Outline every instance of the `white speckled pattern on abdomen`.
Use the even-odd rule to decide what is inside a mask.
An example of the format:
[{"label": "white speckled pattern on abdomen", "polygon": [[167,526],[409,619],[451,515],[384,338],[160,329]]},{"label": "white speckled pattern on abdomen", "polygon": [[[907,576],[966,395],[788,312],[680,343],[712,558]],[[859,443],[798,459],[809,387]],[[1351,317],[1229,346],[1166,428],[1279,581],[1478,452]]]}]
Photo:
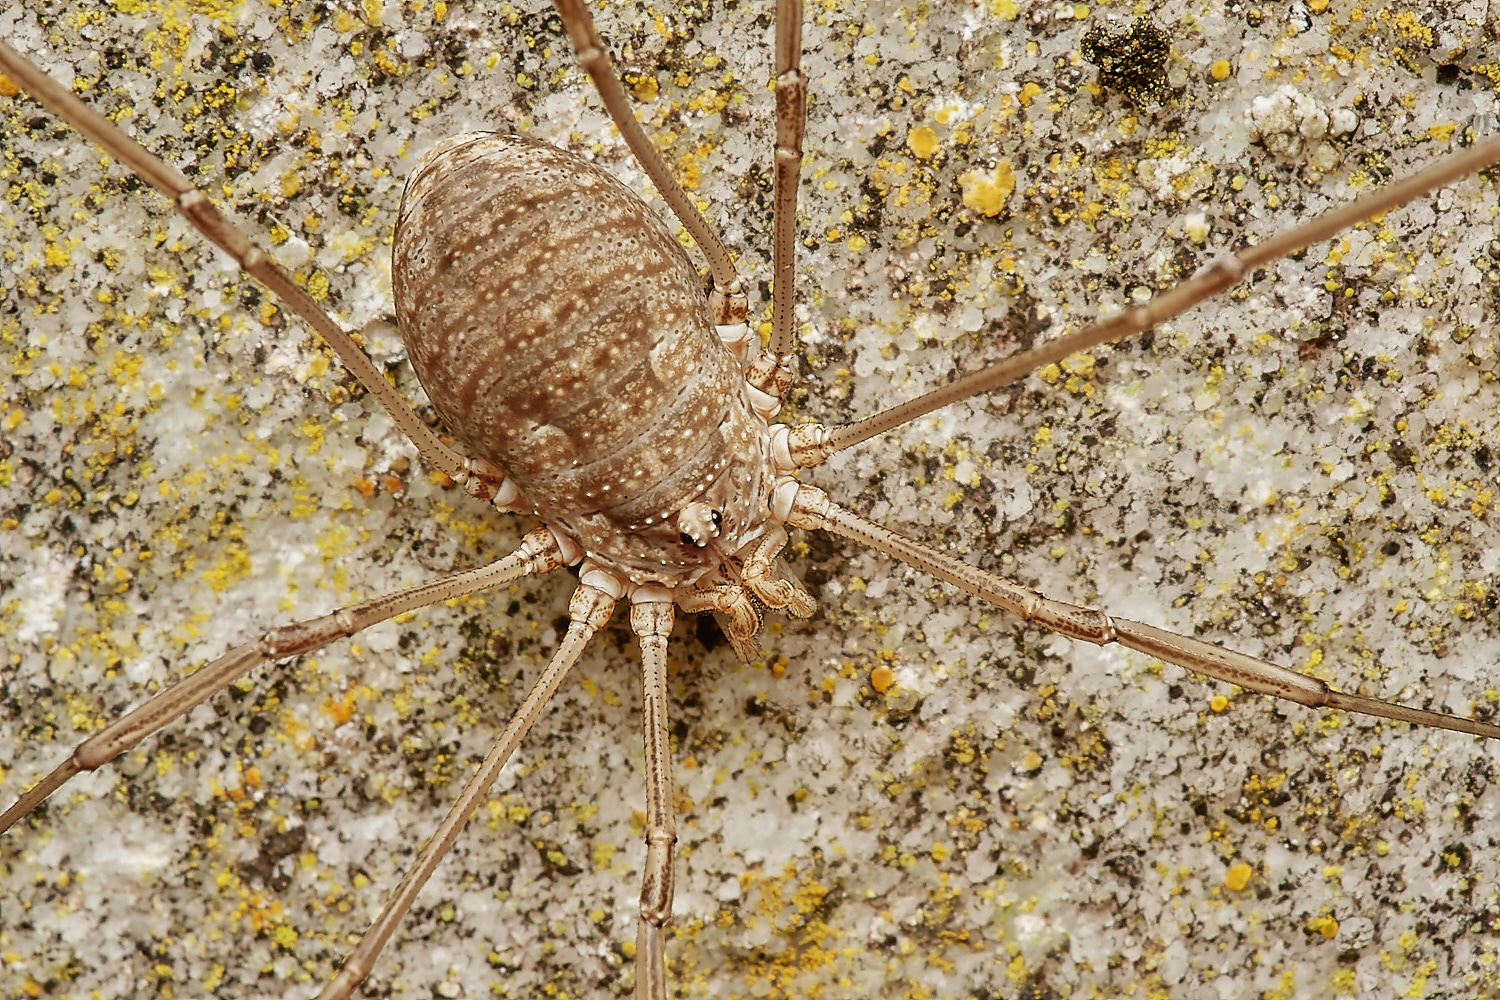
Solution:
[{"label": "white speckled pattern on abdomen", "polygon": [[694,499],[706,499],[723,517],[722,539],[731,552],[762,527],[770,479],[765,424],[750,409],[739,367],[715,333],[694,266],[660,217],[623,184],[572,154],[523,136],[471,132],[435,146],[409,180],[398,219],[392,265],[398,320],[415,368],[443,420],[470,449],[503,468],[541,518],[574,536],[595,560],[640,582],[687,583],[714,565],[713,552],[683,540],[666,518]]}]

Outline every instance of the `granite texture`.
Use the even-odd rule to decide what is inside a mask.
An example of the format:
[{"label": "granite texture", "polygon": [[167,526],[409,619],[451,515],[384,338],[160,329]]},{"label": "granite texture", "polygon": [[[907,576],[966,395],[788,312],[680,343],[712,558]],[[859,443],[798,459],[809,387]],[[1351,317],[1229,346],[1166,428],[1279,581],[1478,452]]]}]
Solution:
[{"label": "granite texture", "polygon": [[[805,536],[794,560],[823,604],[812,622],[770,625],[762,661],[740,665],[709,621],[680,620],[671,661],[681,852],[671,972],[683,997],[1473,997],[1499,994],[1495,745],[1273,703],[1118,649],[1085,647],[1030,628],[851,543]],[[1277,265],[1135,342],[1105,347],[836,457],[806,477],[856,509],[1048,594],[1204,637],[1373,695],[1492,718],[1500,669],[1495,478],[1500,452],[1494,180],[1478,176]],[[1138,100],[1100,86],[1080,47],[1093,24],[1118,38],[1135,8],[994,2],[814,4],[804,28],[811,99],[799,229],[803,371],[790,419],[849,420],[1117,309],[1212,260],[1496,130],[1497,21],[1484,3],[1159,4],[1151,13],[1171,48],[1159,70],[1110,64]],[[501,556],[532,522],[488,513],[435,480],[328,353],[141,185],[3,83],[0,87],[0,794],[9,799],[143,694],[266,628]],[[559,574],[413,615],[250,679],[97,774],[80,778],[0,842],[0,994],[54,997],[310,997],[343,957],[555,645],[572,579]],[[401,183],[423,149],[463,129],[514,128],[596,158],[633,186],[643,182],[578,71],[550,6],[367,3],[42,5],[0,11],[0,33],[227,204],[364,342],[401,389],[425,406],[391,320],[388,244]],[[375,969],[368,996],[596,996],[630,993],[642,816],[636,651],[620,614],[592,647]],[[758,318],[766,304],[770,167],[768,8],[594,5],[649,130],[740,258]]]}]

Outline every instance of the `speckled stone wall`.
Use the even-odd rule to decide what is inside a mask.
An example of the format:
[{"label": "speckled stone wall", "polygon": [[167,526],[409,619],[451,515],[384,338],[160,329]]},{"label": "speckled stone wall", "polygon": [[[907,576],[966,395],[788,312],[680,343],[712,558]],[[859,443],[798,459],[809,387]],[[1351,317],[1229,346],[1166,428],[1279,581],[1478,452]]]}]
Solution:
[{"label": "speckled stone wall", "polygon": [[[764,661],[739,665],[709,623],[679,622],[672,666],[681,858],[671,971],[682,995],[709,997],[1471,997],[1497,994],[1496,748],[1474,740],[1272,704],[1121,650],[1086,648],[1017,624],[877,555],[807,536],[795,561],[824,604],[811,623],[770,626]],[[1500,454],[1494,181],[1477,177],[1275,266],[1137,342],[1106,347],[841,456],[806,477],[862,512],[1058,597],[1203,636],[1374,695],[1491,717],[1500,673],[1495,477]],[[1158,4],[1151,14],[1171,46],[1154,106],[1100,87],[1080,51],[1090,27],[1130,28],[1133,7],[993,2],[814,4],[805,27],[811,107],[800,217],[805,374],[788,415],[838,423],[1124,306],[1242,243],[1277,231],[1495,129],[1496,19],[1484,3]],[[435,481],[322,347],[117,166],[0,83],[0,794],[8,800],[106,719],[182,672],[265,628],[499,556],[530,522],[486,513]],[[0,844],[0,992],[12,997],[311,997],[362,929],[555,645],[571,582],[561,574],[407,617],[237,687],[98,775],[79,779]],[[509,126],[598,158],[632,185],[642,182],[572,63],[560,23],[547,5],[142,3],[21,5],[0,13],[0,32],[227,203],[364,341],[402,390],[422,400],[391,322],[388,246],[400,185],[424,148],[462,129]],[[636,654],[623,618],[601,635],[379,964],[370,996],[594,996],[628,993],[642,845]],[[769,10],[747,4],[595,8],[649,128],[764,293],[770,165]]]}]

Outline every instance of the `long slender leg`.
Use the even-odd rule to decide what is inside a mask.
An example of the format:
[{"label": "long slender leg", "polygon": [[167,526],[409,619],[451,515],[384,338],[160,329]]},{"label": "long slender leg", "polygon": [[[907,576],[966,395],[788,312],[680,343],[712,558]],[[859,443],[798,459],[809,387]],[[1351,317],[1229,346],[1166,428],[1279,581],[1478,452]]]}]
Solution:
[{"label": "long slender leg", "polygon": [[550,531],[542,527],[526,535],[517,551],[489,565],[334,611],[321,617],[272,629],[257,639],[237,647],[165,689],[77,746],[69,758],[29,789],[0,816],[2,834],[78,773],[103,766],[215,695],[259,665],[308,653],[402,613],[511,582],[524,576],[548,572],[563,566],[560,550]]},{"label": "long slender leg", "polygon": [[767,353],[747,372],[747,382],[779,398],[785,395],[793,377],[789,356],[793,347],[796,296],[795,273],[795,245],[797,204],[805,127],[806,79],[800,68],[802,7],[801,0],[778,0],[776,19],[775,80],[777,138],[774,156],[773,233],[773,291],[772,330]]},{"label": "long slender leg", "polygon": [[484,490],[479,481],[498,472],[486,463],[472,463],[442,443],[347,333],[299,286],[229,220],[175,168],[160,160],[6,44],[0,41],[0,69],[45,106],[125,164],[133,172],[166,196],[185,219],[302,317],[334,349],[343,363],[429,462],[456,481]]},{"label": "long slender leg", "polygon": [[859,421],[828,430],[827,441],[794,449],[793,457],[803,468],[817,465],[834,453],[874,437],[950,403],[991,390],[1082,350],[1143,331],[1177,315],[1239,282],[1245,274],[1311,244],[1326,240],[1363,220],[1384,213],[1420,195],[1452,183],[1500,160],[1500,136],[1443,159],[1416,173],[1341,208],[1324,213],[1312,221],[1214,262],[1200,273],[1139,305],[1088,327],[958,379],[942,387]]},{"label": "long slender leg", "polygon": [[581,64],[590,77],[611,118],[635,157],[675,216],[688,232],[708,260],[715,284],[710,304],[715,324],[726,325],[745,323],[747,313],[747,299],[729,252],[664,162],[635,118],[630,102],[615,73],[586,6],[581,0],[554,0]]},{"label": "long slender leg", "polygon": [[1070,637],[1100,645],[1117,642],[1186,668],[1261,693],[1316,708],[1335,708],[1500,740],[1500,726],[1440,713],[1414,709],[1373,698],[1333,691],[1316,678],[1193,638],[1045,597],[1033,590],[975,568],[855,514],[832,502],[820,489],[801,486],[790,523],[806,528],[820,528],[871,546],[1024,619]]},{"label": "long slender leg", "polygon": [[640,641],[643,662],[642,677],[644,735],[647,783],[645,836],[647,851],[641,890],[636,959],[637,973],[637,997],[641,1000],[665,1000],[667,993],[664,953],[666,924],[670,921],[674,889],[674,846],[676,841],[674,796],[667,713],[666,644],[673,624],[673,604],[669,601],[652,601],[632,605],[631,626]]},{"label": "long slender leg", "polygon": [[608,620],[615,602],[607,593],[582,583],[570,598],[570,625],[543,673],[428,842],[333,981],[319,995],[320,1000],[344,1000],[366,979],[377,957],[490,788],[518,744],[523,740],[569,670],[577,661],[590,637]]}]

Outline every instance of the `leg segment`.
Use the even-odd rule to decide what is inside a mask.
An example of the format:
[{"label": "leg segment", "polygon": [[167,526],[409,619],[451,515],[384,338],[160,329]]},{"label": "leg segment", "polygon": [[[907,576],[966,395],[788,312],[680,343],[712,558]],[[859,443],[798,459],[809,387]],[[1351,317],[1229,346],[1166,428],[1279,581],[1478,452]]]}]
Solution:
[{"label": "leg segment", "polygon": [[638,1000],[666,1000],[667,990],[664,960],[665,926],[670,921],[674,888],[673,851],[676,840],[674,796],[667,717],[666,644],[673,622],[673,605],[668,600],[633,604],[631,611],[631,627],[640,640],[643,660],[642,678],[644,731],[647,782],[645,839],[647,851],[641,892],[636,959]]},{"label": "leg segment", "polygon": [[0,41],[0,71],[15,80],[37,100],[96,143],[164,195],[191,224],[304,319],[339,356],[343,364],[369,392],[426,459],[450,477],[466,484],[473,478],[468,461],[442,443],[348,334],[299,286],[229,220],[175,168],[154,156],[9,46]]},{"label": "leg segment", "polygon": [[1064,635],[1103,646],[1115,642],[1194,671],[1253,691],[1316,708],[1335,708],[1500,740],[1500,727],[1479,721],[1402,706],[1379,699],[1333,691],[1319,679],[1200,640],[1045,597],[1021,585],[989,574],[861,517],[833,503],[820,489],[802,486],[789,523],[806,528],[820,528],[869,545],[1011,613]]},{"label": "leg segment", "polygon": [[1364,219],[1381,214],[1420,195],[1455,182],[1500,160],[1500,136],[1444,158],[1423,170],[1298,227],[1215,261],[1191,278],[1163,292],[1146,302],[1088,327],[985,368],[877,414],[830,430],[828,441],[819,452],[808,452],[806,465],[817,464],[831,454],[884,433],[950,403],[989,391],[1090,347],[1136,334],[1178,315],[1207,298],[1235,285],[1248,273],[1308,245],[1327,240]]},{"label": "leg segment", "polygon": [[584,0],[554,0],[582,67],[588,73],[608,113],[635,157],[658,191],[708,260],[714,281],[714,290],[710,298],[711,312],[717,325],[732,325],[746,322],[747,299],[727,248],[706,221],[656,151],[635,117],[630,102],[613,69]]},{"label": "leg segment", "polygon": [[547,667],[448,813],[335,979],[319,995],[319,1000],[347,1000],[367,977],[377,957],[523,738],[568,672],[577,661],[590,637],[608,620],[615,602],[608,594],[587,585],[577,587],[570,602],[570,625]]},{"label": "leg segment", "polygon": [[490,565],[342,609],[311,620],[272,629],[259,638],[235,648],[161,692],[76,747],[70,757],[29,790],[0,817],[0,834],[7,830],[76,774],[97,769],[217,694],[257,666],[310,652],[405,612],[555,569],[563,565],[560,552],[550,531],[542,527],[528,534],[516,552]]},{"label": "leg segment", "polygon": [[774,155],[773,234],[773,287],[772,328],[768,351],[747,371],[747,381],[757,388],[781,399],[794,378],[790,361],[794,337],[796,292],[795,281],[795,226],[805,121],[806,79],[800,68],[802,0],[778,0],[776,20],[775,83],[777,122],[777,140]]}]

